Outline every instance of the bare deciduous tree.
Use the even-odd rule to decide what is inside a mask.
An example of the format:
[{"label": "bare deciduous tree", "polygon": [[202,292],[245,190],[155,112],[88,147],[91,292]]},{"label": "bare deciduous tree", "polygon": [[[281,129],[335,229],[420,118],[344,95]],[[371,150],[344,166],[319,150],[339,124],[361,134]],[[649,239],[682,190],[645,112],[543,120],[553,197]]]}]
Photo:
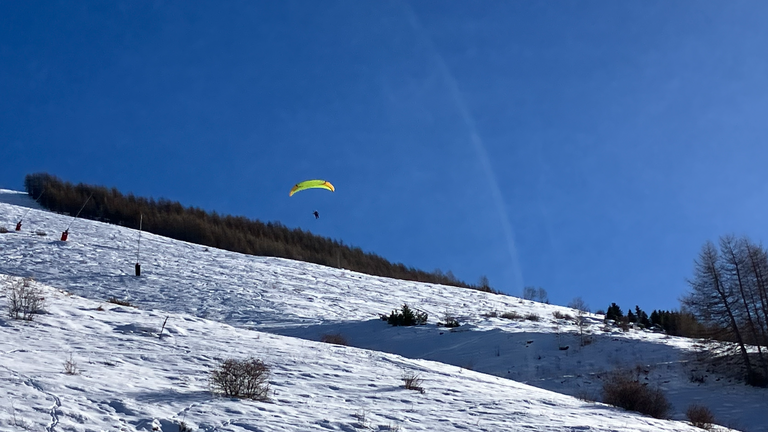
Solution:
[{"label": "bare deciduous tree", "polygon": [[575,298],[570,302],[568,303],[568,307],[575,309],[582,314],[591,312],[590,311],[590,307],[580,296]]},{"label": "bare deciduous tree", "polygon": [[[689,310],[699,320],[713,329],[722,329],[720,333],[709,334],[714,338],[731,341],[735,343],[744,367],[747,381],[752,384],[761,385],[768,383],[768,334],[768,293],[766,289],[766,275],[768,275],[768,256],[762,246],[756,245],[746,238],[736,238],[732,236],[722,236],[719,242],[719,251],[712,242],[708,242],[703,246],[698,258],[694,263],[694,277],[688,281],[692,291],[682,299],[683,306]],[[750,347],[756,348],[757,355],[755,360],[750,354]]]},{"label": "bare deciduous tree", "polygon": [[523,299],[537,301],[543,303],[549,303],[548,295],[546,290],[540,287],[527,286],[529,287],[524,287],[523,294]]}]

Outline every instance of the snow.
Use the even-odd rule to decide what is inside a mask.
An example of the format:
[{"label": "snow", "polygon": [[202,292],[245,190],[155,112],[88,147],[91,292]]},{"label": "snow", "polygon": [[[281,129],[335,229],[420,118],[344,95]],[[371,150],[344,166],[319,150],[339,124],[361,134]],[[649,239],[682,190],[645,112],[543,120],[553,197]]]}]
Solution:
[{"label": "snow", "polygon": [[33,208],[35,209],[42,210],[42,207],[38,203],[31,199],[30,199],[28,193],[4,189],[0,189],[0,195],[3,203],[12,204],[21,207]]},{"label": "snow", "polygon": [[[555,319],[553,311],[577,315],[568,308],[453,287],[389,279],[284,259],[249,256],[142,233],[140,258],[142,277],[134,277],[138,231],[36,209],[28,195],[0,189],[0,225],[10,231],[0,235],[0,286],[22,277],[32,277],[45,298],[45,312],[30,322],[10,319],[4,311],[0,318],[0,430],[95,431],[179,430],[181,421],[191,430],[218,431],[398,430],[403,431],[699,431],[684,421],[686,407],[695,402],[709,407],[720,422],[747,431],[768,431],[768,392],[707,373],[696,362],[697,341],[643,331],[602,331],[601,316],[587,314],[589,345],[580,346],[579,328],[571,321]],[[597,397],[607,371],[639,367],[640,377],[660,386],[673,404],[672,420],[659,420],[575,397]],[[271,367],[269,401],[261,402],[226,398],[210,393],[209,373],[226,358],[259,358]],[[416,327],[391,327],[379,317],[405,304],[429,313],[429,324]],[[405,373],[423,378],[424,393],[403,388]],[[451,330],[435,325],[446,313],[456,316],[463,326]],[[537,314],[540,321],[506,319],[491,316],[513,311],[520,315]],[[323,335],[342,334],[350,347],[318,342]],[[78,374],[65,374],[65,361],[75,362]],[[691,372],[706,375],[704,384],[690,381]],[[137,307],[113,305],[107,298],[125,300]],[[68,242],[59,241],[60,234],[71,223]],[[12,229],[29,209],[21,232]]]}]

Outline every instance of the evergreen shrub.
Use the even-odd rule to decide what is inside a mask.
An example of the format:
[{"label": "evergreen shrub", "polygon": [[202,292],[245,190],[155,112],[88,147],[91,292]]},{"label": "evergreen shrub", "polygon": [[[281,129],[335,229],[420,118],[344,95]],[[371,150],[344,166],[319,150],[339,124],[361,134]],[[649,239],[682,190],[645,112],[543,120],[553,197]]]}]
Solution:
[{"label": "evergreen shrub", "polygon": [[428,313],[412,309],[405,303],[400,310],[395,309],[387,318],[387,322],[391,325],[396,326],[405,326],[422,325],[426,324],[428,317]]}]

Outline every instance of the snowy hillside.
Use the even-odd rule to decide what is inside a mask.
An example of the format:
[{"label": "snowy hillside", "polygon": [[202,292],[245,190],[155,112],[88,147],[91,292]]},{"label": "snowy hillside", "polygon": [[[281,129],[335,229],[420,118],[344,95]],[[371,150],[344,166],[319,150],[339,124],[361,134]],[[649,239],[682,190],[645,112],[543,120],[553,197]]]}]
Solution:
[{"label": "snowy hillside", "polygon": [[[237,431],[376,430],[424,431],[481,430],[489,431],[534,430],[677,431],[698,430],[682,422],[658,420],[564,395],[597,396],[605,373],[619,367],[640,368],[649,382],[660,385],[673,405],[673,419],[684,420],[686,407],[695,402],[709,407],[720,422],[748,431],[768,431],[768,392],[709,376],[704,383],[690,383],[694,341],[647,332],[602,332],[599,317],[588,316],[591,344],[580,347],[577,327],[572,321],[554,319],[553,311],[575,315],[574,310],[465,289],[387,279],[300,262],[232,253],[142,233],[139,259],[143,276],[134,277],[138,240],[138,231],[31,209],[31,199],[3,190],[0,194],[0,226],[11,231],[0,235],[0,275],[4,284],[12,278],[32,277],[45,293],[47,313],[25,323],[0,314],[0,374],[0,430],[18,430],[9,423],[27,425],[29,430],[70,431],[111,430],[178,430],[180,420],[195,430]],[[272,367],[270,402],[240,401],[211,396],[208,387],[209,371],[225,358],[259,357]],[[428,326],[392,328],[378,317],[405,304],[430,313]],[[425,394],[401,388],[403,373],[418,373],[424,381]],[[329,333],[343,335],[350,348],[316,342]],[[463,325],[453,330],[434,325],[447,314],[456,316]],[[71,354],[81,373],[65,375],[64,364]],[[540,320],[511,320],[497,317],[510,312]],[[130,302],[135,308],[104,302],[112,297]],[[29,210],[20,233],[13,230],[19,219]],[[58,238],[71,222],[68,242]],[[162,339],[157,336],[166,317],[168,321]]]}]

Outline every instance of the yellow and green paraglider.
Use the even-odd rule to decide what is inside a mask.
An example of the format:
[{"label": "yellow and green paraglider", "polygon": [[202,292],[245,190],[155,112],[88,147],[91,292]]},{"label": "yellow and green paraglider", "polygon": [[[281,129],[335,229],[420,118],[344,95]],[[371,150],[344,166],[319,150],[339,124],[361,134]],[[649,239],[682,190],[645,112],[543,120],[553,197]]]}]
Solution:
[{"label": "yellow and green paraglider", "polygon": [[334,186],[330,182],[323,180],[309,180],[300,182],[293,186],[288,195],[291,196],[295,193],[306,189],[315,188],[319,188],[328,190],[334,192],[335,190]]}]

